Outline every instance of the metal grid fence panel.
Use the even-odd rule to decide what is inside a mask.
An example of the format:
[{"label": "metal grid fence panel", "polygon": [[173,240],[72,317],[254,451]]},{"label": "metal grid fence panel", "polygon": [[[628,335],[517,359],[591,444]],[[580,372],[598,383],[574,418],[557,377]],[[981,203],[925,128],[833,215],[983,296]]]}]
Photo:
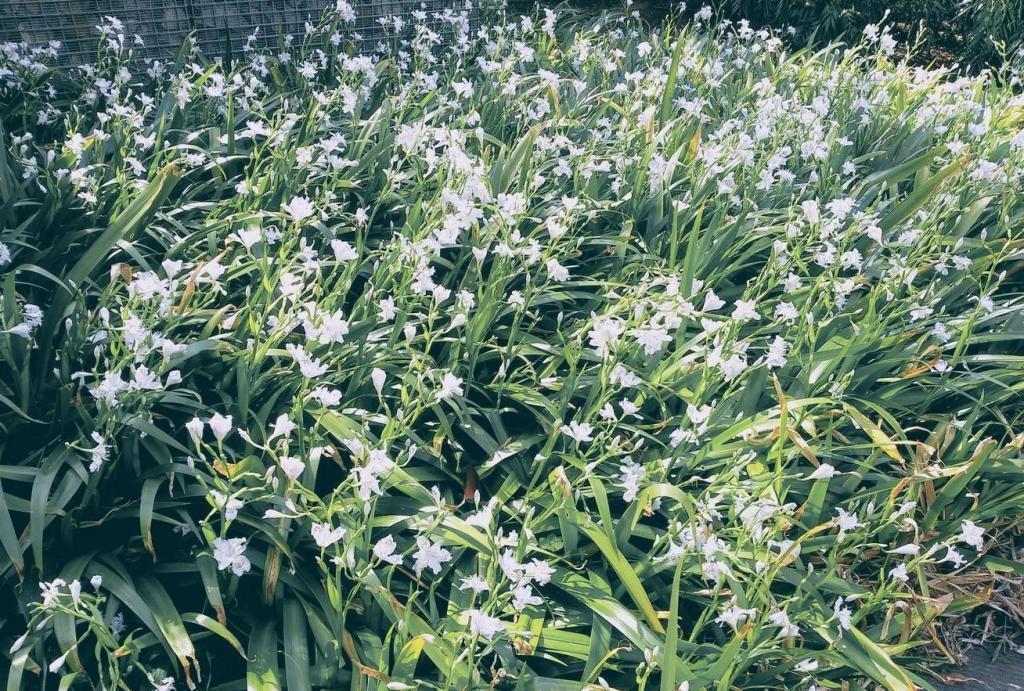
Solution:
[{"label": "metal grid fence panel", "polygon": [[[286,36],[291,35],[297,43],[302,41],[307,21],[316,23],[326,8],[335,6],[334,0],[0,0],[0,42],[26,42],[36,46],[60,40],[59,60],[64,64],[74,65],[94,61],[99,43],[97,26],[105,15],[115,17],[124,22],[126,36],[130,38],[137,34],[144,43],[134,49],[137,57],[162,59],[171,55],[191,32],[206,55],[221,55],[229,48],[237,56],[255,30],[257,39],[251,43],[255,48],[274,48]],[[409,23],[414,11],[426,11],[429,25],[440,34],[452,36],[451,24],[435,17],[446,10],[460,12],[467,7],[465,0],[349,0],[357,16],[352,30],[361,38],[361,49],[372,49],[386,34],[378,19],[387,16],[401,16]],[[468,9],[469,20],[475,22],[477,15],[475,9]]]}]

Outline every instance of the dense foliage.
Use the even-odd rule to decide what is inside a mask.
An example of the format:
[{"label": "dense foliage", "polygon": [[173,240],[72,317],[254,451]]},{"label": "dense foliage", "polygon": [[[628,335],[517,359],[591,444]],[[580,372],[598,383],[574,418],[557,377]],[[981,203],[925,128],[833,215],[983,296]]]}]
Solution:
[{"label": "dense foliage", "polygon": [[855,42],[866,27],[872,24],[887,23],[905,50],[913,47],[911,57],[918,64],[964,65],[972,69],[1002,65],[1005,55],[1020,59],[1024,54],[1024,4],[1018,0],[695,0],[566,0],[547,2],[540,0],[507,0],[507,5],[519,11],[528,11],[538,5],[566,7],[583,14],[593,14],[609,9],[624,8],[653,22],[668,18],[685,21],[695,14],[709,10],[722,20],[748,23],[755,27],[777,27],[781,35],[790,45],[824,47],[834,41]]},{"label": "dense foliage", "polygon": [[947,61],[963,61],[976,64],[1001,62],[1001,55],[1017,53],[1024,49],[1024,3],[1013,0],[722,0],[712,5],[732,16],[774,26],[792,26],[803,39],[813,38],[819,42],[855,36],[868,24],[886,21],[896,26],[906,38],[922,44],[925,54]]},{"label": "dense foliage", "polygon": [[96,67],[62,72],[51,67],[54,48],[5,45],[0,63],[0,283],[0,602],[6,688],[358,688],[831,688],[866,680],[894,690],[928,685],[931,660],[953,659],[947,628],[1024,572],[1013,556],[1024,494],[1021,424],[1024,100],[1010,71],[966,77],[894,63],[889,30],[876,29],[856,48],[790,53],[770,32],[700,25],[655,29],[614,16],[565,26],[553,14],[491,23],[472,37],[462,15],[441,18],[457,35],[449,44],[424,27],[371,57],[351,54],[344,2],[306,35],[224,65],[186,49],[167,64],[133,64],[130,31],[110,20]]}]

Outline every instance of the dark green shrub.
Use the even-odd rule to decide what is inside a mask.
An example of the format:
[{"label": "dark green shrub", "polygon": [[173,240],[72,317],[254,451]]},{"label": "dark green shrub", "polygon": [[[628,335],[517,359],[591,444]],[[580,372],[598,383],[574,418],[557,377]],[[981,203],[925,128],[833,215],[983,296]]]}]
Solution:
[{"label": "dark green shrub", "polygon": [[723,0],[718,3],[718,10],[733,18],[745,18],[758,25],[792,26],[798,38],[818,42],[851,38],[862,31],[868,24],[885,22],[893,26],[896,34],[905,40],[921,43],[925,56],[947,60],[967,61],[976,64],[994,63],[1000,60],[1002,55],[1019,49],[1024,31],[1024,4],[1017,0],[863,0],[856,2],[849,0]]}]

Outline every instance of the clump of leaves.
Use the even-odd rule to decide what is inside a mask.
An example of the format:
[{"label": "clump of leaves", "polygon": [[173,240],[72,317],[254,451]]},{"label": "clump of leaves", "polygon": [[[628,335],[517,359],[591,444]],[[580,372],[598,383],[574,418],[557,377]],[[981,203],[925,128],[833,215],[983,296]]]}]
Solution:
[{"label": "clump of leaves", "polygon": [[[860,680],[897,690],[930,685],[936,660],[955,658],[942,639],[944,622],[985,607],[990,575],[1020,576],[1015,543],[1023,494],[1020,426],[1023,104],[1010,69],[969,78],[891,61],[892,37],[882,29],[854,48],[789,53],[771,32],[700,25],[653,28],[619,15],[560,24],[552,11],[530,18],[499,17],[474,37],[465,13],[385,21],[395,38],[375,55],[357,55],[344,6],[271,55],[253,49],[230,64],[207,60],[188,45],[170,63],[137,64],[120,23],[105,24],[99,64],[67,74],[53,70],[53,48],[5,45],[2,60],[0,419],[0,589],[13,606],[0,623],[9,657],[8,688],[548,688],[812,688]],[[444,44],[434,22],[448,26],[455,38]]]}]

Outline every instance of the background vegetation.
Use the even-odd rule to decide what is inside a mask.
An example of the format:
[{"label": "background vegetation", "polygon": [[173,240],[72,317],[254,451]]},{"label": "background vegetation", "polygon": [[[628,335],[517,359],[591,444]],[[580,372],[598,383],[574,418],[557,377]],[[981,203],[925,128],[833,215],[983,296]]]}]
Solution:
[{"label": "background vegetation", "polygon": [[[855,41],[866,25],[888,22],[903,46],[916,44],[915,59],[921,62],[959,63],[971,67],[1001,64],[1004,56],[1017,54],[1024,44],[1024,3],[1013,0],[692,0],[686,2],[673,2],[669,0],[638,0],[628,6],[652,22],[678,14],[688,18],[706,5],[714,8],[717,16],[736,20],[747,19],[757,27],[793,28],[794,33],[788,38],[797,45],[811,43],[819,47],[836,40]],[[624,7],[624,3],[613,0],[570,0],[567,5],[585,12],[593,12]],[[535,2],[510,0],[510,7],[526,12]],[[559,3],[539,3],[556,7]]]}]

